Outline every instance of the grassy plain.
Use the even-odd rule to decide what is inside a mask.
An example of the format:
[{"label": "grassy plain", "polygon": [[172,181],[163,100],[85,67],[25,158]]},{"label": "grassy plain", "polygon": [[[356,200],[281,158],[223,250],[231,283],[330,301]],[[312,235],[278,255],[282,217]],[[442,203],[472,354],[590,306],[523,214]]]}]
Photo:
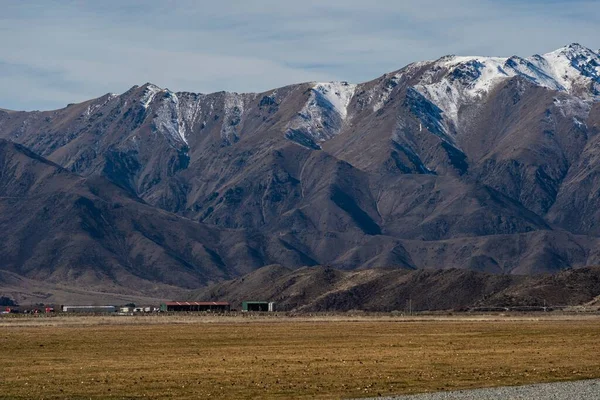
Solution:
[{"label": "grassy plain", "polygon": [[65,398],[166,398],[179,399],[216,398],[347,398],[516,384],[600,377],[600,318],[539,318],[535,317],[421,318],[364,317],[268,318],[155,316],[150,317],[105,317],[0,318],[0,398],[38,399]]}]

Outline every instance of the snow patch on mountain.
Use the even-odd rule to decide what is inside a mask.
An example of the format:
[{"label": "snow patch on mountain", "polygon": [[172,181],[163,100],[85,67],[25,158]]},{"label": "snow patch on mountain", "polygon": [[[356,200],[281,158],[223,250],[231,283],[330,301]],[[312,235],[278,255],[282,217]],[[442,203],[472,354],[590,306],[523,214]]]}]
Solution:
[{"label": "snow patch on mountain", "polygon": [[358,98],[357,105],[359,109],[363,109],[369,104],[374,112],[377,112],[383,108],[389,101],[396,87],[400,85],[402,81],[406,81],[411,79],[417,74],[419,74],[421,69],[428,66],[433,62],[430,61],[424,61],[420,62],[414,62],[397,71],[388,74],[384,74],[366,93],[362,90],[361,94],[365,93],[365,96],[361,96]]},{"label": "snow patch on mountain", "polygon": [[92,104],[88,105],[82,115],[85,119],[90,117],[99,110],[105,106],[111,101],[120,96],[116,94],[111,93],[95,100]]},{"label": "snow patch on mountain", "polygon": [[582,121],[575,117],[573,117],[573,123],[579,128],[585,130],[587,129],[587,124],[586,124]]},{"label": "snow patch on mountain", "polygon": [[141,98],[140,102],[145,109],[147,109],[151,103],[155,96],[157,94],[163,91],[164,90],[152,84],[147,84],[144,93]]},{"label": "snow patch on mountain", "polygon": [[554,99],[554,105],[559,111],[563,117],[571,117],[583,120],[586,120],[588,117],[592,107],[590,102],[571,96],[562,95]]},{"label": "snow patch on mountain", "polygon": [[444,123],[443,116],[443,110],[439,108],[436,104],[429,100],[417,90],[413,88],[408,88],[406,96],[406,104],[410,109],[413,115],[415,115],[419,121],[421,125],[420,129],[425,128],[430,132],[438,136],[443,140],[454,145],[454,139],[449,133],[448,126]]},{"label": "snow patch on mountain", "polygon": [[[400,80],[401,74],[397,73],[390,78],[386,80],[381,90],[373,107],[373,111],[375,112],[381,109],[386,103],[388,101],[393,90],[398,84]],[[374,94],[370,94],[369,97],[372,98],[374,97]]]},{"label": "snow patch on mountain", "polygon": [[310,92],[308,100],[296,117],[291,120],[287,127],[285,135],[287,138],[300,144],[306,147],[316,149],[320,148],[319,143],[330,139],[336,136],[342,128],[348,116],[348,107],[356,91],[357,85],[346,82],[328,82],[324,83],[313,83]]},{"label": "snow patch on mountain", "polygon": [[183,124],[186,132],[191,132],[199,122],[199,119],[202,114],[202,106],[207,95],[185,92],[177,93],[177,97],[179,98],[180,120],[180,124]]},{"label": "snow patch on mountain", "polygon": [[600,101],[600,55],[578,44],[573,44],[542,56],[535,55],[527,59],[515,56],[507,58],[489,57],[468,57],[446,56],[432,63],[431,67],[423,74],[415,89],[443,110],[445,123],[448,127],[453,126],[456,130],[459,124],[458,117],[460,107],[466,104],[473,104],[484,99],[493,88],[508,79],[518,76],[536,85],[557,91],[568,93],[588,101]]},{"label": "snow patch on mountain", "polygon": [[224,113],[225,113],[220,133],[222,139],[229,145],[239,141],[239,127],[244,111],[244,101],[243,96],[237,93],[225,93],[224,106]]},{"label": "snow patch on mountain", "polygon": [[[577,87],[584,87],[589,85],[600,86],[600,55],[578,44],[572,44],[539,57],[535,56],[531,58],[539,62],[544,69],[558,82],[565,88],[565,91],[570,92]],[[593,93],[596,95],[600,95],[600,93]]]},{"label": "snow patch on mountain", "polygon": [[507,59],[504,65],[509,77],[516,76],[520,76],[537,85],[558,91],[565,91],[565,86],[556,80],[542,65],[547,62],[539,56],[533,56],[528,59],[524,59],[518,56],[514,56]]},{"label": "snow patch on mountain", "polygon": [[319,94],[331,104],[334,109],[340,116],[344,120],[347,116],[347,109],[356,90],[357,85],[346,82],[328,82],[326,83],[318,83],[313,87],[313,91],[318,94]]},{"label": "snow patch on mountain", "polygon": [[169,139],[175,141],[173,142],[188,144],[186,136],[186,131],[179,99],[177,95],[171,91],[167,91],[157,110],[153,122],[157,130],[165,135]]}]

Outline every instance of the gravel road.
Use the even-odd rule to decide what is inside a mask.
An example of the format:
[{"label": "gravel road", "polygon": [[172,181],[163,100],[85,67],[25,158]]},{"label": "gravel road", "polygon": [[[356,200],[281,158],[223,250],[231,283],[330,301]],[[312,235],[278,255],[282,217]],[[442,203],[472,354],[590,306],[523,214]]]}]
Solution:
[{"label": "gravel road", "polygon": [[415,395],[385,397],[373,398],[379,400],[600,400],[600,379],[595,380],[589,380],[540,384],[521,386],[489,388],[485,389],[467,390],[451,392],[444,392]]}]

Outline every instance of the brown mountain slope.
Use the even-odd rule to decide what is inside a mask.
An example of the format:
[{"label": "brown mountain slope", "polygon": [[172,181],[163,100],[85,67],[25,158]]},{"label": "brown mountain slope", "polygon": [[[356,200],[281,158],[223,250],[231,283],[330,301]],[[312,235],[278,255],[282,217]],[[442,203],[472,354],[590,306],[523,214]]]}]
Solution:
[{"label": "brown mountain slope", "polygon": [[[173,92],[150,84],[135,86],[121,95],[110,94],[58,110],[42,112],[0,112],[0,137],[21,144],[48,161],[19,167],[0,182],[15,198],[27,193],[27,203],[5,198],[0,220],[19,228],[3,248],[10,269],[41,277],[52,276],[51,270],[64,270],[66,263],[133,272],[156,282],[187,287],[234,277],[273,262],[293,268],[308,265],[330,265],[343,269],[391,266],[408,269],[433,268],[463,268],[499,273],[537,273],[598,263],[598,186],[595,162],[600,121],[600,55],[575,43],[543,56],[498,58],[444,56],[438,60],[417,63],[358,86],[344,82],[296,84],[258,94]],[[564,75],[556,76],[546,67],[555,63],[569,67]],[[98,256],[86,261],[81,249],[96,246]],[[91,272],[88,280],[101,284],[106,274]],[[50,162],[63,173],[35,169]],[[46,230],[59,239],[37,237]],[[55,279],[72,279],[70,274],[60,272]],[[33,254],[27,253],[28,243],[35,243]],[[92,222],[77,225],[83,215]],[[48,208],[52,219],[39,213]]]},{"label": "brown mountain slope", "polygon": [[[211,281],[236,276],[262,264],[262,246],[271,246],[273,251],[284,250],[277,243],[269,244],[267,240],[248,239],[245,231],[217,230],[152,207],[148,205],[101,177],[82,178],[36,155],[19,145],[0,140],[0,246],[0,270],[16,273],[29,278],[68,285],[76,285],[80,288],[117,292],[161,293],[179,287],[195,287]],[[259,242],[254,246],[247,243],[253,241]]]},{"label": "brown mountain slope", "polygon": [[[434,242],[406,241],[383,235],[374,235],[379,225],[362,212],[353,199],[360,199],[360,189],[353,193],[352,182],[361,178],[352,176],[352,167],[342,162],[336,165],[343,171],[330,173],[331,179],[342,179],[329,199],[322,199],[320,203],[337,207],[337,201],[348,209],[343,218],[333,218],[335,212],[326,209],[303,209],[281,215],[278,221],[282,230],[291,225],[290,231],[269,236],[245,230],[225,230],[204,225],[163,212],[157,212],[127,192],[98,177],[84,178],[78,177],[19,146],[3,141],[3,149],[13,149],[13,156],[5,153],[2,179],[4,211],[2,221],[8,226],[17,227],[1,247],[5,253],[3,268],[32,277],[68,283],[97,284],[107,290],[114,290],[115,280],[123,287],[137,286],[125,278],[115,278],[110,274],[136,274],[138,278],[190,288],[211,281],[234,277],[266,263],[277,262],[292,266],[327,262],[345,268],[397,265],[404,268],[465,267],[498,272],[508,272],[515,268],[530,272],[538,265],[540,270],[553,270],[589,262],[589,249],[592,242],[564,234],[538,231],[522,236],[516,253],[510,248],[493,244],[507,239],[494,236],[457,239],[449,242]],[[556,245],[535,247],[531,242],[549,235],[556,238]],[[318,226],[328,226],[332,231],[320,234]],[[232,199],[230,212],[234,215],[236,203]],[[328,159],[327,155],[319,152],[314,155]],[[84,272],[70,272],[73,267]],[[89,251],[99,243],[96,252]],[[82,220],[70,217],[71,212]],[[567,247],[572,240],[576,246]]]},{"label": "brown mountain slope", "polygon": [[307,267],[293,271],[276,265],[264,267],[241,278],[209,286],[196,292],[191,298],[197,300],[228,300],[238,308],[244,300],[276,301],[279,310],[294,311],[340,311],[357,310],[378,311],[407,310],[410,306],[414,311],[463,309],[473,307],[548,306],[580,305],[590,301],[600,294],[600,267],[564,271],[554,275],[515,276],[499,275],[454,269],[441,271],[426,270],[416,271],[377,269],[357,271],[341,271],[327,267]]},{"label": "brown mountain slope", "polygon": [[190,292],[174,287],[169,288],[164,285],[159,293],[155,292],[157,297],[151,297],[143,294],[143,290],[139,291],[132,287],[125,293],[112,293],[104,289],[98,291],[82,289],[76,285],[66,285],[26,278],[20,275],[0,270],[0,291],[2,295],[14,300],[20,305],[27,306],[40,303],[58,305],[73,304],[105,305],[110,304],[119,305],[131,303],[144,305],[157,304],[170,298],[180,298]]}]

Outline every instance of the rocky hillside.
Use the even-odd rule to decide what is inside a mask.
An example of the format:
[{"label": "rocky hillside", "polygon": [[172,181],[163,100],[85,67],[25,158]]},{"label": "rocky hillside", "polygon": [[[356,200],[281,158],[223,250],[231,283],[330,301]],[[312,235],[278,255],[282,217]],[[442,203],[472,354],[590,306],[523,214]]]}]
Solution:
[{"label": "rocky hillside", "polygon": [[304,83],[253,94],[226,93],[200,94],[172,91],[147,84],[54,111],[23,112],[0,110],[0,135],[5,155],[0,161],[0,222],[5,236],[0,247],[0,268],[25,277],[113,290],[161,291],[160,286],[193,287],[236,277],[274,262],[292,268],[327,264],[342,270],[377,267],[420,269],[456,268],[506,274],[527,274],[600,264],[598,241],[600,233],[600,164],[597,160],[600,141],[600,54],[574,43],[549,54],[509,58],[445,56],[438,60],[415,63],[366,83]]},{"label": "rocky hillside", "polygon": [[222,230],[189,220],[151,206],[101,176],[81,177],[31,152],[20,145],[0,140],[0,249],[2,270],[45,282],[70,283],[84,289],[128,293],[140,293],[159,294],[180,287],[186,288],[197,287],[211,281],[231,278],[252,270],[253,265],[247,251],[250,245],[247,232],[238,230]]},{"label": "rocky hillside", "polygon": [[194,293],[190,299],[204,299],[213,301],[226,300],[239,309],[243,300],[275,301],[280,311],[312,312],[361,310],[370,311],[402,311],[460,310],[511,307],[552,307],[584,305],[595,307],[600,293],[600,267],[567,270],[551,275],[523,276],[494,274],[456,269],[446,270],[426,270],[412,271],[393,269],[374,269],[354,271],[342,271],[326,267],[303,268],[294,270],[275,265],[264,267],[241,278],[209,286]]}]

